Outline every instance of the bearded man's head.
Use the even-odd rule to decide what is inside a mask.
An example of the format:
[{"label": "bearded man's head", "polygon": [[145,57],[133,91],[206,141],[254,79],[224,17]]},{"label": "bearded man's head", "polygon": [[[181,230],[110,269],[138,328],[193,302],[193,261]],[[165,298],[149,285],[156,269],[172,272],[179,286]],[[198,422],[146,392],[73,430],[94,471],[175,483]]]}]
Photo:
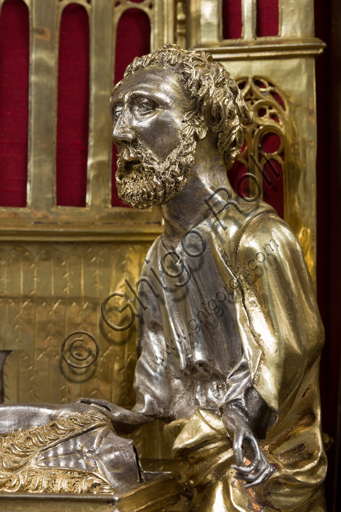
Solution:
[{"label": "bearded man's head", "polygon": [[[249,121],[249,114],[239,87],[220,63],[213,61],[209,53],[193,50],[183,50],[174,45],[168,45],[152,53],[136,59],[126,68],[123,80],[115,86],[111,100],[114,129],[124,108],[123,103],[116,100],[120,92],[132,75],[141,76],[148,84],[148,68],[151,72],[161,69],[174,74],[181,88],[180,96],[178,90],[171,108],[177,109],[176,100],[182,95],[188,104],[181,112],[181,122],[178,127],[178,141],[176,146],[171,149],[167,155],[163,155],[161,138],[157,150],[150,149],[144,142],[143,131],[135,133],[133,125],[125,130],[128,134],[121,140],[113,139],[121,147],[116,175],[116,179],[119,197],[132,207],[145,208],[166,203],[181,191],[189,180],[194,162],[197,143],[206,136],[209,130],[214,135],[218,152],[222,155],[227,168],[231,165],[239,153],[244,140],[244,127]],[[157,114],[157,97],[149,98],[145,92],[141,99],[136,99],[143,107],[131,105],[132,117],[134,112],[146,112],[154,122]],[[139,88],[137,79],[125,96],[134,95]],[[143,106],[143,97],[150,106]],[[172,86],[166,91],[172,96]],[[155,131],[155,140],[160,135]]]}]

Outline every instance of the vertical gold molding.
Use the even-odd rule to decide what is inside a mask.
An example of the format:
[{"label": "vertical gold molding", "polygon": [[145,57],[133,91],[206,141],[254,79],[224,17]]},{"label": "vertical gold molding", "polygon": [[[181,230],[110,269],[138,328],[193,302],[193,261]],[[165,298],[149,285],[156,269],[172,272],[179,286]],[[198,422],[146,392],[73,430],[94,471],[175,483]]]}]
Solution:
[{"label": "vertical gold molding", "polygon": [[310,37],[314,37],[314,8],[312,0],[281,0],[281,14],[280,18],[281,28],[281,37],[292,37],[297,38],[301,36]]},{"label": "vertical gold molding", "polygon": [[242,0],[242,20],[243,26],[242,37],[245,39],[251,39],[255,38],[256,34],[256,0]]},{"label": "vertical gold molding", "polygon": [[218,10],[219,11],[220,2],[209,0],[201,0],[200,5],[200,25],[201,43],[205,44],[206,43],[216,41],[220,38],[219,25],[217,21],[220,18]]},{"label": "vertical gold molding", "polygon": [[90,18],[90,108],[89,131],[88,172],[87,197],[87,204],[91,209],[106,208],[110,207],[111,201],[111,124],[109,112],[109,99],[113,83],[114,64],[112,56],[112,47],[110,43],[112,36],[112,20],[113,2],[106,0],[92,0],[92,10]]},{"label": "vertical gold molding", "polygon": [[200,0],[190,0],[188,7],[188,14],[189,18],[187,26],[187,37],[188,47],[192,48],[193,47],[201,42],[200,37]]},{"label": "vertical gold molding", "polygon": [[32,5],[32,34],[31,57],[31,121],[28,189],[28,198],[27,202],[34,210],[43,212],[52,208],[55,191],[55,119],[56,115],[55,104],[55,87],[57,66],[56,55],[56,33],[55,28],[57,20],[57,5],[55,0],[35,0]]},{"label": "vertical gold molding", "polygon": [[177,0],[163,0],[162,5],[162,9],[163,17],[160,16],[161,12],[161,3],[157,2],[155,4],[155,14],[157,22],[158,32],[158,39],[157,37],[158,46],[156,47],[160,47],[164,44],[171,44],[175,42],[175,26],[176,22],[175,18],[176,6]]},{"label": "vertical gold molding", "polygon": [[186,32],[187,16],[187,5],[186,1],[178,0],[176,3],[176,44],[182,48],[187,48],[187,36]]}]

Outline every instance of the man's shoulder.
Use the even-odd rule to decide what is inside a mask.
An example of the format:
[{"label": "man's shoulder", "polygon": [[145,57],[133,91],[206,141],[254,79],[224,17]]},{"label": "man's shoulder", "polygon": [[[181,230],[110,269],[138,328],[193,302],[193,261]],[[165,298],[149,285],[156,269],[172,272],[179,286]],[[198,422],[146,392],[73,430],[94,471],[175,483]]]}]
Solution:
[{"label": "man's shoulder", "polygon": [[[159,254],[160,246],[162,246],[162,235],[159,235],[154,241],[148,250],[144,262],[142,266],[141,275],[142,276],[148,271],[149,267],[153,267],[153,264],[159,260]],[[156,267],[158,266],[157,264]]]},{"label": "man's shoulder", "polygon": [[237,196],[235,196],[226,202],[225,208],[216,214],[212,226],[212,231],[224,245],[228,251],[231,258],[235,254],[239,247],[241,242],[251,233],[253,233],[258,225],[269,226],[272,222],[276,223],[276,217],[279,219],[275,211],[271,206],[264,202],[259,200],[249,202]]},{"label": "man's shoulder", "polygon": [[302,252],[301,247],[295,235],[289,225],[281,218],[271,206],[262,201],[247,202],[240,198],[236,198],[235,205],[232,201],[228,209],[219,216],[219,220],[215,221],[212,231],[216,243],[223,246],[224,250],[232,264],[241,259],[247,258],[256,252],[261,251],[268,245],[286,248],[285,252],[297,251]]},{"label": "man's shoulder", "polygon": [[241,231],[237,246],[236,247],[236,254],[240,254],[251,248],[253,251],[258,248],[262,248],[266,244],[273,243],[277,245],[285,246],[289,249],[301,249],[300,245],[294,233],[291,228],[273,209],[271,210],[267,209],[256,213],[249,219],[245,226]]}]

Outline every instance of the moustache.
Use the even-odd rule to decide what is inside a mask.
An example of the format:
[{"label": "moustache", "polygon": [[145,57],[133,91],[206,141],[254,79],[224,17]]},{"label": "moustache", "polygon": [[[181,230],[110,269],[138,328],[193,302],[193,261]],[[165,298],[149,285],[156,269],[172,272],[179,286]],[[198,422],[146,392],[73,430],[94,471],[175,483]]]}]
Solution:
[{"label": "moustache", "polygon": [[136,161],[140,161],[144,160],[146,152],[149,154],[149,158],[152,153],[149,149],[138,140],[137,140],[132,143],[128,144],[126,143],[122,143],[121,150],[118,156],[121,161],[128,162]]}]

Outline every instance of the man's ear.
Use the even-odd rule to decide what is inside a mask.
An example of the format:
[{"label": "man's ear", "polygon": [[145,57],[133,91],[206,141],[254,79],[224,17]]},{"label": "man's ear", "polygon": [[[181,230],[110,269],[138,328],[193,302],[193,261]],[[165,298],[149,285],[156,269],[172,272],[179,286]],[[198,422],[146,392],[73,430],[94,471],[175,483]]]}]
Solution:
[{"label": "man's ear", "polygon": [[196,127],[196,132],[199,139],[200,140],[205,138],[207,134],[208,129],[206,123],[204,123],[204,125],[197,128]]},{"label": "man's ear", "polygon": [[208,127],[204,114],[198,112],[196,117],[195,118],[195,130],[199,140],[204,139],[206,136],[208,131]]},{"label": "man's ear", "polygon": [[182,122],[185,123],[184,133],[186,136],[190,136],[195,133],[200,140],[206,137],[208,131],[208,127],[204,115],[197,110],[191,110],[184,115]]}]

